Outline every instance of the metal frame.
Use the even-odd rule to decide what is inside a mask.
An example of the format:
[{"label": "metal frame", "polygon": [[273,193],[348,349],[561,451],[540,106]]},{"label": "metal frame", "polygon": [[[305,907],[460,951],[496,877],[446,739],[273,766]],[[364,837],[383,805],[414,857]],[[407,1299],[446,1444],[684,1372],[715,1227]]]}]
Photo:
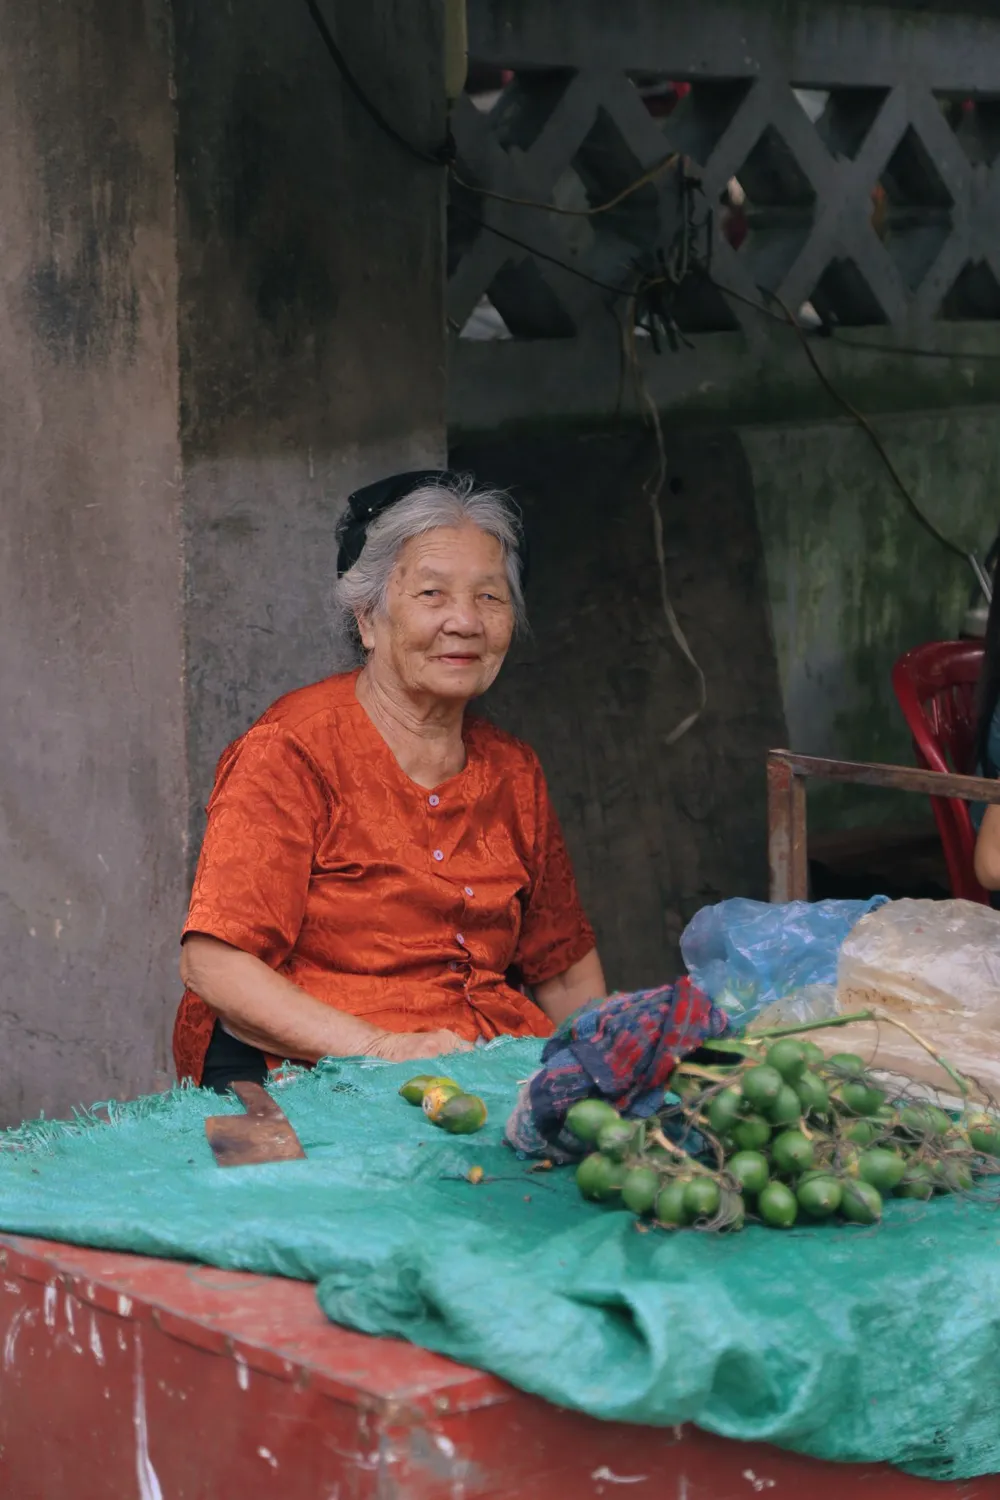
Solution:
[{"label": "metal frame", "polygon": [[870,763],[857,763],[802,755],[784,750],[770,751],[767,762],[768,815],[769,899],[773,904],[808,899],[807,823],[805,778],[814,777],[828,781],[871,786],[989,804],[1000,804],[1000,781],[908,767]]}]

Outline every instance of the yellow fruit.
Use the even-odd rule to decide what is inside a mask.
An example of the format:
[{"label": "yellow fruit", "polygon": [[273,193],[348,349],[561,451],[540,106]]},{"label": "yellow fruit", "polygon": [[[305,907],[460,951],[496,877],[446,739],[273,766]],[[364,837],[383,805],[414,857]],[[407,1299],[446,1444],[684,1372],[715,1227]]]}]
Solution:
[{"label": "yellow fruit", "polygon": [[417,1075],[406,1082],[399,1090],[399,1094],[409,1103],[413,1105],[420,1105],[427,1090],[434,1086],[447,1086],[458,1090],[459,1086],[455,1081],[447,1077],[432,1075]]},{"label": "yellow fruit", "polygon": [[444,1106],[449,1100],[462,1092],[458,1085],[450,1081],[446,1081],[433,1084],[425,1090],[421,1101],[423,1111],[432,1122],[436,1122],[437,1118]]}]

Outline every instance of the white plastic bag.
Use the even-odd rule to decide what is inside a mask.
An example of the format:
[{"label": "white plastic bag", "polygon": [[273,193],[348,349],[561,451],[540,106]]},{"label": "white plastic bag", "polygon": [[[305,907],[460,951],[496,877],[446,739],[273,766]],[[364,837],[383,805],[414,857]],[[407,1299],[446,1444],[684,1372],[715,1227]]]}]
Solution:
[{"label": "white plastic bag", "polygon": [[[903,1022],[921,1035],[956,1068],[982,1083],[986,1090],[1000,1098],[1000,911],[967,901],[898,900],[862,918],[842,944],[838,968],[838,1010],[842,1014],[871,1009]],[[826,1051],[857,1051],[879,1069],[902,1073],[937,1088],[949,1089],[947,1076],[926,1050],[899,1028],[888,1024],[859,1023],[815,1035]]]}]

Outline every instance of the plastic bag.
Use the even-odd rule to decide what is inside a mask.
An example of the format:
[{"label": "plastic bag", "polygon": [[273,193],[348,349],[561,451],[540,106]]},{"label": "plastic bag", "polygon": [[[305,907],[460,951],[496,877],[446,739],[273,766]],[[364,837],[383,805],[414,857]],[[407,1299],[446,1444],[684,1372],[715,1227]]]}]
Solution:
[{"label": "plastic bag", "polygon": [[[737,897],[700,910],[689,923],[681,938],[681,953],[692,979],[715,1003],[728,1012],[736,1029],[743,1029],[767,1006],[806,987],[835,985],[838,955],[843,940],[862,917],[888,901],[882,895],[868,901],[833,900],[775,905]],[[822,1017],[790,1014],[788,1023]],[[832,996],[826,995],[827,1015],[833,1012]]]},{"label": "plastic bag", "polygon": [[[954,1066],[981,1082],[987,1090],[1000,1097],[1000,912],[975,903],[957,900],[937,901],[907,899],[895,902],[861,920],[843,944],[838,971],[838,1008],[841,1015],[872,1008],[903,1022],[922,1036]],[[946,1074],[922,1046],[898,1028],[884,1023],[860,1023],[815,1037],[828,1050],[853,1050],[884,1071],[904,1073],[922,1083],[953,1092]]]},{"label": "plastic bag", "polygon": [[753,1018],[753,1031],[784,1026],[804,1025],[812,1022],[831,1019],[840,1013],[838,1003],[836,984],[812,984],[797,990],[767,1006]]}]

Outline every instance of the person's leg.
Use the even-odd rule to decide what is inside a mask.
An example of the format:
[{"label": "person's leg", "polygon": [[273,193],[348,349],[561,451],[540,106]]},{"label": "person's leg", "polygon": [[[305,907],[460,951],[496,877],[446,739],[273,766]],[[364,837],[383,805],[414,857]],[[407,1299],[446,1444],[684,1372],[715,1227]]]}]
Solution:
[{"label": "person's leg", "polygon": [[206,1055],[202,1077],[202,1087],[209,1088],[220,1094],[226,1094],[233,1082],[240,1081],[266,1082],[269,1072],[265,1055],[262,1051],[232,1036],[216,1021]]}]

